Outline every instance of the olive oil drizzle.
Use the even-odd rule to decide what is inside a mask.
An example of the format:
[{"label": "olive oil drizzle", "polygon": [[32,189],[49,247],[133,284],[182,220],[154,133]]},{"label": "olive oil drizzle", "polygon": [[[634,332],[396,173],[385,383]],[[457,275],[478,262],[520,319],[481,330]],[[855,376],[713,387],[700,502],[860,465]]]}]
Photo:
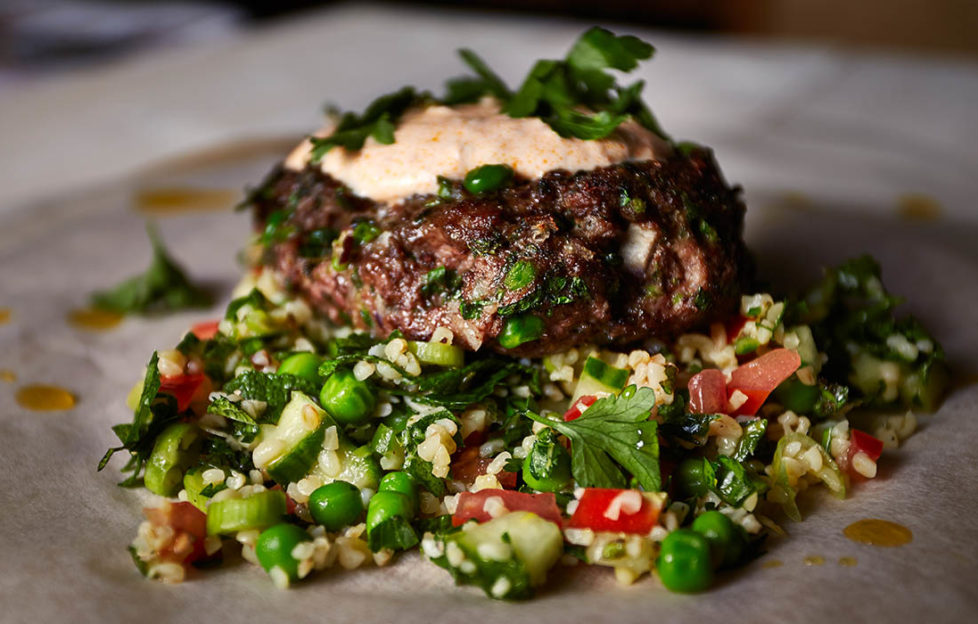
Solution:
[{"label": "olive oil drizzle", "polygon": [[76,397],[68,390],[58,386],[39,384],[34,384],[21,387],[16,394],[16,402],[24,408],[36,411],[56,411],[72,409],[76,404]]},{"label": "olive oil drizzle", "polygon": [[75,328],[92,331],[103,331],[114,328],[120,324],[123,319],[121,314],[96,308],[81,308],[71,310],[67,315],[67,320],[68,324]]},{"label": "olive oil drizzle", "polygon": [[844,535],[853,541],[883,547],[892,547],[901,546],[911,542],[914,536],[910,529],[902,525],[885,520],[868,518],[856,522],[846,527],[843,531]]}]

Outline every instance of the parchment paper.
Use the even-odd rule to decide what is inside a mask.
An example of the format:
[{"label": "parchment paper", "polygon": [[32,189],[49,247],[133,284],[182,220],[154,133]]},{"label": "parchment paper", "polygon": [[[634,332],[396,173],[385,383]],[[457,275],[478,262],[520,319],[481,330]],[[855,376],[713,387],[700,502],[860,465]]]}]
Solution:
[{"label": "parchment paper", "polygon": [[[141,216],[131,208],[134,187],[205,182],[215,188],[237,187],[257,178],[272,159],[267,156],[234,167],[203,169],[196,176],[124,183],[8,215],[0,226],[0,292],[13,313],[10,324],[0,327],[0,367],[15,370],[19,381],[0,385],[0,600],[2,621],[99,621],[194,622],[217,617],[219,621],[435,622],[574,621],[692,622],[697,621],[970,621],[978,604],[974,588],[978,465],[976,449],[978,386],[955,389],[936,415],[921,417],[922,427],[898,452],[885,454],[877,480],[856,486],[846,502],[823,496],[805,499],[805,522],[789,526],[790,538],[770,542],[768,555],[744,569],[723,577],[715,589],[698,597],[672,594],[647,577],[628,589],[617,586],[609,569],[557,569],[549,586],[536,600],[518,605],[494,603],[472,588],[454,588],[448,574],[410,554],[388,568],[327,572],[289,591],[277,591],[260,570],[243,563],[199,574],[183,585],[167,586],[140,578],[125,549],[140,521],[145,495],[116,487],[121,458],[99,475],[94,468],[103,450],[116,442],[108,426],[130,419],[122,400],[154,348],[172,347],[190,323],[217,315],[240,271],[232,258],[248,232],[248,217],[228,211],[188,214],[161,219],[160,227],[174,255],[186,263],[194,277],[213,284],[223,301],[212,310],[152,319],[129,318],[117,329],[102,333],[83,332],[65,325],[66,310],[84,303],[88,293],[144,268],[149,254]],[[789,288],[798,276],[813,277],[820,263],[870,251],[882,261],[886,281],[942,340],[959,375],[977,371],[975,311],[977,305],[975,230],[969,225],[937,222],[908,224],[892,218],[865,217],[859,207],[813,202],[802,211],[762,192],[753,193],[748,233],[762,273]],[[853,543],[840,533],[847,524],[867,516],[888,519],[912,528],[915,540],[905,547],[885,549]],[[65,385],[78,395],[79,406],[67,412],[30,412],[14,404],[14,388],[33,381]],[[824,566],[805,566],[804,557],[823,556]],[[859,560],[854,568],[836,563],[843,556]],[[763,568],[763,561],[782,560],[782,567]]]}]

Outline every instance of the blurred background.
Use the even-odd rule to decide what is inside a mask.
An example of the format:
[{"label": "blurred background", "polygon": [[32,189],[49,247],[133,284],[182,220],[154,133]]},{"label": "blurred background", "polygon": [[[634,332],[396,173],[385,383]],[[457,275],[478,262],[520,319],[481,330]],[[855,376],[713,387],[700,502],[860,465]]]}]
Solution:
[{"label": "blurred background", "polygon": [[[442,7],[525,15],[558,15],[588,21],[616,21],[631,25],[686,32],[729,34],[754,38],[941,53],[978,58],[978,0],[601,0],[429,0],[425,2],[403,0],[389,4],[422,6],[435,10]],[[66,71],[107,62],[142,51],[230,37],[237,32],[336,3],[320,0],[140,1],[136,0],[0,0],[0,89],[25,80],[39,80]]]}]

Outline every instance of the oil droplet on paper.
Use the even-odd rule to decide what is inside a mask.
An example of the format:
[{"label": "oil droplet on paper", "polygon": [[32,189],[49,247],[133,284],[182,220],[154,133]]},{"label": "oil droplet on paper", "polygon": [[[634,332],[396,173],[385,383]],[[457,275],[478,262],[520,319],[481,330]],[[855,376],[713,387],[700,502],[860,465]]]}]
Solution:
[{"label": "oil droplet on paper", "polygon": [[7,369],[0,369],[0,381],[7,382],[16,382],[17,377],[15,372]]},{"label": "oil droplet on paper", "polygon": [[843,531],[844,535],[854,541],[877,546],[892,547],[904,545],[912,541],[913,537],[912,531],[903,525],[880,519],[864,519],[847,526]]},{"label": "oil droplet on paper", "polygon": [[114,328],[120,324],[123,318],[121,314],[96,308],[78,308],[70,311],[67,316],[67,323],[75,328],[87,330],[102,331]]},{"label": "oil droplet on paper", "polygon": [[777,568],[782,566],[783,564],[782,560],[772,559],[774,560],[769,560],[762,563],[762,568],[767,569]]},{"label": "oil droplet on paper", "polygon": [[917,193],[910,193],[902,195],[898,199],[898,214],[905,219],[915,221],[935,221],[939,219],[942,212],[942,208],[939,202],[933,198],[929,196]]},{"label": "oil droplet on paper", "polygon": [[38,411],[46,411],[67,410],[73,408],[76,403],[76,398],[71,392],[58,386],[37,384],[21,387],[16,394],[16,400],[18,404],[27,409]]},{"label": "oil droplet on paper", "polygon": [[233,206],[238,196],[237,192],[225,189],[207,189],[184,187],[145,189],[138,191],[135,195],[134,200],[137,211],[156,216],[163,216],[176,213],[209,211],[226,210]]},{"label": "oil droplet on paper", "polygon": [[825,561],[823,557],[815,555],[817,556],[809,556],[805,557],[803,561],[806,566],[819,566],[823,565]]},{"label": "oil droplet on paper", "polygon": [[857,559],[853,557],[840,557],[837,563],[841,566],[852,567],[857,565]]},{"label": "oil droplet on paper", "polygon": [[0,325],[6,324],[10,321],[11,317],[11,312],[10,308],[2,307],[4,308],[0,308]]}]

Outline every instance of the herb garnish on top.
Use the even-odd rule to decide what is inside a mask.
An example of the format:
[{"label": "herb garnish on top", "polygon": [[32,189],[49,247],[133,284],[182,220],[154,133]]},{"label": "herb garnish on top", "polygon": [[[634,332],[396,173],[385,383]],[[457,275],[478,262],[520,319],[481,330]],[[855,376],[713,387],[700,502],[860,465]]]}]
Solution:
[{"label": "herb garnish on top", "polygon": [[515,93],[472,50],[462,49],[458,53],[475,74],[447,81],[445,95],[439,99],[408,86],[373,101],[362,114],[347,112],[339,116],[334,131],[327,137],[311,137],[313,148],[310,160],[317,162],[334,147],[340,146],[349,151],[360,150],[369,136],[382,144],[393,144],[396,122],[411,107],[427,103],[454,105],[474,102],[485,96],[491,96],[500,102],[503,112],[513,118],[539,117],[561,136],[589,140],[604,139],[629,117],[664,139],[669,139],[641,98],[644,80],[625,86],[618,85],[616,78],[609,70],[629,72],[635,69],[640,61],[651,58],[655,48],[633,36],[617,36],[604,28],[594,27],[580,37],[563,60],[538,60]]}]

